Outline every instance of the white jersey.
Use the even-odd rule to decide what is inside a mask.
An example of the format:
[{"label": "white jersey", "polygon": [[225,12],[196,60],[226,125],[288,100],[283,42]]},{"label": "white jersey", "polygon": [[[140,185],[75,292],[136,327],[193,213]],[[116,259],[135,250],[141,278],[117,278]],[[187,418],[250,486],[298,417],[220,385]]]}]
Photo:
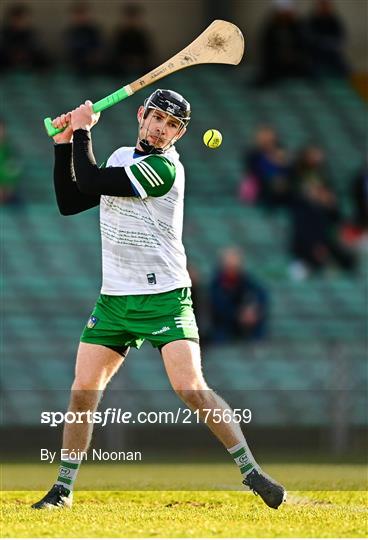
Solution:
[{"label": "white jersey", "polygon": [[183,215],[185,178],[183,165],[179,162],[179,155],[173,147],[162,155],[136,155],[134,147],[122,147],[115,151],[107,161],[106,167],[124,167],[136,192],[137,197],[101,196],[100,205],[100,223],[102,243],[103,277],[101,293],[109,295],[127,295],[156,294],[192,285],[186,266],[186,256],[182,241]]}]

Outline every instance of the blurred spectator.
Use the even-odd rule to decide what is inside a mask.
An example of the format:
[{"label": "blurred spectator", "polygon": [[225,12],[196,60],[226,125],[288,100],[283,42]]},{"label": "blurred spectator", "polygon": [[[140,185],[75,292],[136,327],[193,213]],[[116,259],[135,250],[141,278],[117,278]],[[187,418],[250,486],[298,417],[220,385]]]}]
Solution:
[{"label": "blurred spectator", "polygon": [[122,7],[112,43],[112,50],[109,59],[111,62],[111,72],[117,75],[144,74],[152,69],[152,45],[150,36],[143,20],[143,6],[136,4],[127,4]]},{"label": "blurred spectator", "polygon": [[216,271],[211,282],[209,299],[212,327],[210,331],[210,341],[217,343],[224,343],[234,340],[258,340],[264,338],[267,333],[268,305],[268,295],[264,288],[248,273],[242,267],[240,252],[235,248],[228,248],[223,252],[220,265]]},{"label": "blurred spectator", "polygon": [[17,204],[21,201],[17,189],[20,177],[20,167],[13,155],[8,139],[7,140],[5,125],[4,121],[0,119],[0,205],[13,204]]},{"label": "blurred spectator", "polygon": [[35,30],[32,25],[31,14],[30,8],[24,4],[14,4],[9,7],[4,16],[4,24],[1,30],[0,45],[0,71],[11,69],[28,70],[41,70],[49,66],[49,62],[47,56],[40,43]]},{"label": "blurred spectator", "polygon": [[336,12],[335,7],[332,0],[314,0],[314,8],[307,22],[307,33],[311,58],[311,64],[314,75],[319,76],[330,75],[342,77],[348,75],[348,69],[344,54],[344,48],[346,32],[342,21]]},{"label": "blurred spectator", "polygon": [[198,270],[192,264],[188,264],[188,272],[192,282],[191,292],[191,296],[193,304],[193,308],[197,321],[198,325],[199,325],[198,321],[200,317],[201,307],[202,302],[201,299],[201,282]]},{"label": "blurred spectator", "polygon": [[324,150],[320,147],[314,144],[309,144],[309,145],[301,149],[298,157],[293,167],[292,176],[292,184],[293,192],[296,193],[300,191],[307,184],[315,182],[328,186],[328,180],[326,171]]},{"label": "blurred spectator", "polygon": [[260,40],[260,71],[257,83],[259,85],[268,85],[286,78],[305,76],[309,74],[307,58],[307,53],[305,37],[302,25],[295,8],[293,0],[274,0],[271,14],[265,24],[261,31]]},{"label": "blurred spectator", "polygon": [[350,223],[346,223],[342,231],[341,237],[346,244],[353,247],[359,247],[366,251],[368,248],[368,164],[354,178],[351,185],[351,198],[353,215]]},{"label": "blurred spectator", "polygon": [[273,207],[288,204],[289,200],[290,184],[290,166],[288,156],[286,152],[279,143],[275,130],[269,126],[262,126],[256,131],[254,147],[245,153],[244,163],[246,174],[240,187],[240,199],[246,202],[258,202],[270,208]]},{"label": "blurred spectator", "polygon": [[66,46],[68,61],[71,66],[76,70],[78,74],[85,75],[94,74],[100,72],[102,67],[103,44],[100,30],[97,24],[94,20],[89,7],[86,3],[77,3],[72,6],[70,13],[70,23],[66,30]]},{"label": "blurred spectator", "polygon": [[368,232],[368,165],[357,175],[352,184],[352,196],[354,212],[354,224],[363,232]]},{"label": "blurred spectator", "polygon": [[329,267],[334,264],[347,271],[352,271],[355,266],[355,258],[342,244],[339,239],[339,226],[341,222],[341,217],[338,210],[336,197],[328,187],[319,181],[305,183],[295,199],[291,209],[291,253],[294,259],[291,269],[291,276],[297,279],[305,278],[309,271],[319,271]]}]

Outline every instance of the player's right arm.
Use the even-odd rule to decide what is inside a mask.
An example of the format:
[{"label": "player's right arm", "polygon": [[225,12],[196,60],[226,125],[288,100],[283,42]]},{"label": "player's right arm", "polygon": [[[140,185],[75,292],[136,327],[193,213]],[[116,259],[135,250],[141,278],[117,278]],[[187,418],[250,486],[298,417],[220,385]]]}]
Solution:
[{"label": "player's right arm", "polygon": [[62,215],[73,215],[99,205],[100,200],[100,196],[82,194],[78,188],[75,177],[72,154],[72,148],[73,130],[70,126],[70,113],[66,113],[58,117],[53,120],[53,125],[58,128],[67,128],[62,132],[53,137],[55,143],[54,184],[56,198],[59,210]]}]

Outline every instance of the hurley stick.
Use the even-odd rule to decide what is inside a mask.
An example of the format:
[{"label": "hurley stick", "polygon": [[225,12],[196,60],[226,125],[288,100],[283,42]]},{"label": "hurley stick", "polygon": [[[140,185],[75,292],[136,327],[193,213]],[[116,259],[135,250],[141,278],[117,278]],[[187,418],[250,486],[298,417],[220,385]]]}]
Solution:
[{"label": "hurley stick", "polygon": [[[130,84],[124,86],[116,91],[93,104],[92,108],[95,113],[100,112],[116,104],[145,87],[168,75],[185,68],[200,64],[205,64],[216,63],[237,65],[242,58],[244,51],[244,39],[242,34],[238,27],[229,22],[221,20],[214,20],[209,27],[205,30],[190,44],[181,51],[152,71]],[[54,128],[51,118],[46,118],[44,122],[47,133],[51,137],[63,131],[63,129]]]}]

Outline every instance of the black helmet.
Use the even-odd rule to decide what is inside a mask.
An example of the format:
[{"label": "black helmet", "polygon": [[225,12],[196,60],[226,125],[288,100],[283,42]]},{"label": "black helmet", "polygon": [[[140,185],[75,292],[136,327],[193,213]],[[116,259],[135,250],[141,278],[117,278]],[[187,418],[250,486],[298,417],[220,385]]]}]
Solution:
[{"label": "black helmet", "polygon": [[148,113],[148,109],[155,108],[167,113],[168,113],[182,122],[184,127],[189,123],[191,111],[189,102],[182,97],[179,93],[169,90],[157,89],[144,101],[145,117]]}]

